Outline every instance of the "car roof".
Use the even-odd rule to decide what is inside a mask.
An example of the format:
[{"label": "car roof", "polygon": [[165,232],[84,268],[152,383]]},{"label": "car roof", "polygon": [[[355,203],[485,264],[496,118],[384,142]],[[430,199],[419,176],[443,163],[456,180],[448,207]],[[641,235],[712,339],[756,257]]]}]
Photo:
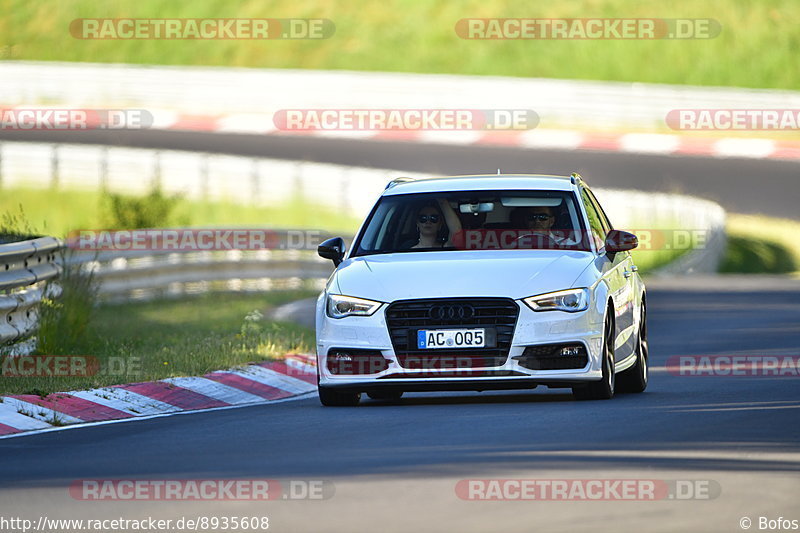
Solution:
[{"label": "car roof", "polygon": [[487,174],[485,175],[437,176],[418,178],[398,178],[389,183],[383,195],[396,195],[420,193],[467,191],[480,190],[540,190],[571,191],[573,184],[581,178],[577,175],[565,176],[534,174]]}]

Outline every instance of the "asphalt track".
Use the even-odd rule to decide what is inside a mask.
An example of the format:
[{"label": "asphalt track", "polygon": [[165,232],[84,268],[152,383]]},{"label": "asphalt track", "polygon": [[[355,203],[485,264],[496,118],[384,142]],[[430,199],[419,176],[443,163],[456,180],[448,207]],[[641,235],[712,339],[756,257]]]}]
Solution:
[{"label": "asphalt track", "polygon": [[[620,395],[611,401],[576,402],[565,391],[423,394],[408,395],[397,405],[368,400],[356,408],[322,408],[315,397],[285,403],[114,424],[0,440],[0,516],[84,518],[179,518],[183,516],[269,516],[271,531],[741,531],[740,519],[750,517],[757,531],[759,517],[800,519],[796,496],[800,491],[800,388],[796,377],[681,377],[664,369],[671,355],[797,355],[800,344],[800,281],[766,278],[685,281],[680,278],[652,283],[648,293],[652,372],[650,388],[642,395]],[[78,502],[68,494],[69,483],[79,479],[189,479],[265,478],[283,480],[324,480],[336,489],[329,499],[261,502]],[[456,496],[456,482],[476,478],[693,480],[710,489],[708,498],[643,501],[467,501]]]},{"label": "asphalt track", "polygon": [[800,219],[800,166],[799,162],[765,159],[700,157],[683,155],[652,155],[616,152],[549,150],[483,145],[461,146],[294,136],[256,135],[156,130],[130,130],[110,132],[93,130],[78,132],[40,131],[0,131],[0,140],[105,144],[123,146],[215,152],[248,156],[324,162],[339,164],[446,174],[495,173],[499,167],[505,173],[519,172],[565,174],[578,171],[594,186],[686,193],[714,200],[732,212]]}]

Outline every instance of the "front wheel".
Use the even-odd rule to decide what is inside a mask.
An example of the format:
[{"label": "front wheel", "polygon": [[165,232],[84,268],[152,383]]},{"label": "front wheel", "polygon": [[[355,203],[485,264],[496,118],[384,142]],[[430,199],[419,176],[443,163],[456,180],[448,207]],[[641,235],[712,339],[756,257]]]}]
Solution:
[{"label": "front wheel", "polygon": [[611,310],[609,310],[605,321],[604,338],[602,353],[603,359],[601,380],[595,382],[591,382],[587,385],[572,388],[573,396],[579,400],[599,400],[610,399],[614,396],[616,376],[615,376],[614,343],[614,333],[613,322],[611,316]]},{"label": "front wheel", "polygon": [[318,386],[319,399],[323,406],[341,407],[350,406],[357,406],[360,401],[361,393],[340,392],[328,387]]},{"label": "front wheel", "polygon": [[637,356],[636,363],[630,368],[621,373],[619,377],[619,392],[638,393],[643,392],[647,387],[649,376],[648,362],[649,354],[649,349],[647,337],[646,314],[645,308],[643,307],[637,342]]}]

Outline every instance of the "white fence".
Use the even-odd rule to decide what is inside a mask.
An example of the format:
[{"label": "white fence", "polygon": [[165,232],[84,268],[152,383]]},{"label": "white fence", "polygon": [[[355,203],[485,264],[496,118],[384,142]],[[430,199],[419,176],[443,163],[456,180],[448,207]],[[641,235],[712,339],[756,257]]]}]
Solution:
[{"label": "white fence", "polygon": [[296,108],[379,108],[532,109],[541,117],[541,127],[605,130],[627,128],[643,131],[665,129],[664,118],[671,109],[696,108],[800,108],[800,92],[778,90],[680,86],[632,83],[497,77],[303,70],[144,66],[106,64],[27,62],[0,62],[0,92],[6,105],[58,105],[74,107],[144,108],[154,113],[157,125],[174,120],[174,113],[241,116],[231,116],[230,129],[270,129],[271,116],[276,110]]},{"label": "white fence", "polygon": [[623,190],[603,189],[593,189],[602,205],[616,227],[633,231],[640,234],[649,234],[652,245],[666,234],[665,245],[675,245],[675,238],[679,236],[699,239],[698,246],[650,274],[659,275],[678,275],[708,273],[716,273],[726,250],[725,211],[719,204],[711,201],[684,195]]},{"label": "white fence", "polygon": [[364,216],[391,178],[412,174],[393,170],[371,169],[338,165],[188,152],[62,144],[3,142],[0,146],[0,187],[61,187],[67,189],[105,190],[142,195],[158,184],[164,192],[181,194],[188,199],[201,199],[253,205],[279,205],[298,195],[315,204],[335,207],[345,213],[359,218]]}]

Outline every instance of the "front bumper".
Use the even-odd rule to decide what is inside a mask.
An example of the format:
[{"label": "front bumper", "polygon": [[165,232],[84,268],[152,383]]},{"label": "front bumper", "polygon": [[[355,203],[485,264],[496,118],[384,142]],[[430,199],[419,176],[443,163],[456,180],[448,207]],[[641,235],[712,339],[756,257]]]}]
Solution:
[{"label": "front bumper", "polygon": [[[529,389],[541,385],[552,387],[567,387],[584,382],[600,380],[602,375],[601,362],[603,323],[603,309],[598,310],[593,305],[581,313],[569,313],[557,311],[535,312],[518,300],[519,313],[508,356],[503,364],[489,367],[458,368],[446,365],[440,368],[405,369],[396,357],[387,326],[385,305],[370,317],[349,317],[341,319],[331,319],[324,313],[324,294],[317,306],[317,356],[320,385],[352,392],[366,392],[377,390],[420,391]],[[517,360],[530,345],[583,343],[588,355],[588,363],[582,369],[554,370],[532,370],[521,365]],[[328,352],[333,348],[346,348],[378,351],[387,361],[386,369],[372,374],[341,375],[330,373],[327,362]]]}]

